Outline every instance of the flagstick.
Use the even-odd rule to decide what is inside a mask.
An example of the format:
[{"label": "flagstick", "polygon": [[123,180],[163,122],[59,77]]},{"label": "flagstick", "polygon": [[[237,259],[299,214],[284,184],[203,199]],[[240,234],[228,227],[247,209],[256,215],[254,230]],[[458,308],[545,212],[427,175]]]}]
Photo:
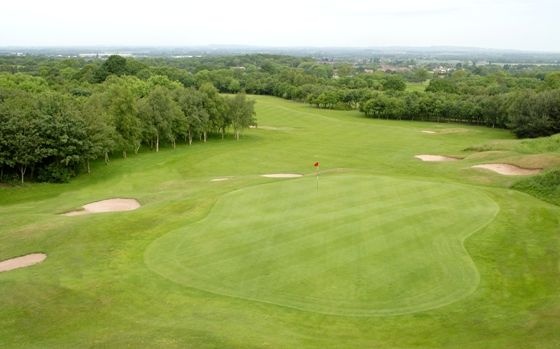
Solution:
[{"label": "flagstick", "polygon": [[314,163],[314,166],[316,170],[316,185],[317,191],[318,193],[319,187],[319,174],[320,164],[318,161]]},{"label": "flagstick", "polygon": [[317,166],[316,177],[317,193],[319,189],[319,166]]}]

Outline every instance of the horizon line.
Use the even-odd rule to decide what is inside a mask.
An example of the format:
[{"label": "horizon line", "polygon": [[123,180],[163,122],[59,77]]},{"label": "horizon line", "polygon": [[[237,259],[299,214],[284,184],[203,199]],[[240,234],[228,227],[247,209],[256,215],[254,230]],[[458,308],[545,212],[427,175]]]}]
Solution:
[{"label": "horizon line", "polygon": [[438,50],[477,51],[486,51],[505,52],[528,53],[553,54],[560,54],[560,51],[533,49],[507,48],[501,48],[470,46],[438,45],[415,46],[399,45],[360,46],[312,45],[257,45],[235,44],[196,44],[174,45],[169,44],[161,45],[155,45],[143,44],[139,45],[123,44],[96,44],[72,45],[74,44],[50,45],[0,45],[0,49],[76,49],[80,48],[87,49],[108,48],[147,49],[145,48],[168,49],[189,49],[210,48],[233,49],[268,49],[272,50],[293,49],[303,50],[308,49],[330,49],[353,50],[390,49],[420,50],[425,49]]}]

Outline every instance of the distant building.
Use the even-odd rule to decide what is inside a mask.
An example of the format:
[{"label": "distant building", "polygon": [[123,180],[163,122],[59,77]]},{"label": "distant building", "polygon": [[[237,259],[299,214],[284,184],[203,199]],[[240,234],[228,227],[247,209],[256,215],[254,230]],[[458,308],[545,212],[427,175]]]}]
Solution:
[{"label": "distant building", "polygon": [[453,68],[449,68],[441,66],[438,67],[433,70],[434,77],[435,76],[437,76],[442,77],[447,75],[454,70]]}]

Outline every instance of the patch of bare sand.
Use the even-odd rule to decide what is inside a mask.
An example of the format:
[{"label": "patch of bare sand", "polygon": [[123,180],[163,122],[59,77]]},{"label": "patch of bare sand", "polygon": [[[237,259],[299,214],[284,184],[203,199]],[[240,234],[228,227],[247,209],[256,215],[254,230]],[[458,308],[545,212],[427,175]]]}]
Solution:
[{"label": "patch of bare sand", "polygon": [[424,130],[420,131],[423,133],[432,134],[436,134],[436,132],[434,131]]},{"label": "patch of bare sand", "polygon": [[457,158],[444,156],[438,155],[428,155],[424,154],[422,155],[415,155],[415,158],[417,158],[423,161],[432,162],[452,161],[456,161],[460,159]]},{"label": "patch of bare sand", "polygon": [[293,129],[289,127],[278,127],[262,125],[257,126],[250,126],[250,128],[255,128],[264,130],[279,131],[288,131]]},{"label": "patch of bare sand", "polygon": [[497,173],[504,175],[532,175],[540,173],[542,169],[532,169],[522,168],[514,165],[506,164],[483,164],[479,165],[475,165],[471,168],[480,168],[490,170]]},{"label": "patch of bare sand", "polygon": [[262,177],[273,178],[295,178],[303,176],[301,174],[287,173],[278,173],[276,174],[267,174],[261,175]]},{"label": "patch of bare sand", "polygon": [[230,179],[231,178],[215,178],[210,180],[212,181],[210,182],[215,182],[226,181]]},{"label": "patch of bare sand", "polygon": [[114,198],[95,202],[84,205],[81,210],[77,210],[65,213],[62,215],[69,216],[73,216],[89,214],[94,213],[115,212],[124,211],[129,211],[134,210],[140,207],[140,203],[134,199],[130,199]]},{"label": "patch of bare sand", "polygon": [[47,255],[43,253],[35,253],[27,255],[9,259],[8,260],[0,261],[0,272],[10,271],[11,270],[25,267],[40,263],[46,259]]}]

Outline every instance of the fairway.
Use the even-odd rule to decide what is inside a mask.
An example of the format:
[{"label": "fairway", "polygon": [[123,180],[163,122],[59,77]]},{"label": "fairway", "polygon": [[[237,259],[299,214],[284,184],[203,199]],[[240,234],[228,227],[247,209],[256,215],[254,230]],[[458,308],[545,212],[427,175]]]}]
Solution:
[{"label": "fairway", "polygon": [[173,281],[215,293],[324,313],[344,315],[388,315],[424,310],[448,304],[470,294],[477,287],[479,274],[462,244],[465,238],[491,221],[499,208],[486,196],[470,188],[451,185],[371,176],[331,175],[321,179],[320,190],[315,191],[315,177],[253,186],[232,192],[221,198],[204,220],[172,232],[155,241],[146,254],[146,261],[150,268]]},{"label": "fairway", "polygon": [[[512,134],[504,130],[449,124],[368,119],[358,112],[323,110],[271,97],[249,96],[254,99],[259,128],[246,129],[240,140],[215,136],[204,142],[161,148],[159,154],[143,148],[138,155],[92,163],[92,174],[79,176],[66,184],[32,184],[0,188],[0,261],[31,254],[49,256],[40,263],[0,273],[0,348],[367,348],[560,348],[560,208],[510,187],[524,176],[508,176],[471,167],[487,163],[511,163],[530,168],[535,157],[514,151],[474,151],[472,146],[513,142]],[[98,204],[123,201],[135,203],[125,211],[90,210]],[[424,162],[414,156],[425,154],[456,159],[451,161]],[[320,162],[318,189],[314,163]],[[559,154],[549,153],[541,159],[558,159]],[[74,210],[91,214],[63,215]]]}]

